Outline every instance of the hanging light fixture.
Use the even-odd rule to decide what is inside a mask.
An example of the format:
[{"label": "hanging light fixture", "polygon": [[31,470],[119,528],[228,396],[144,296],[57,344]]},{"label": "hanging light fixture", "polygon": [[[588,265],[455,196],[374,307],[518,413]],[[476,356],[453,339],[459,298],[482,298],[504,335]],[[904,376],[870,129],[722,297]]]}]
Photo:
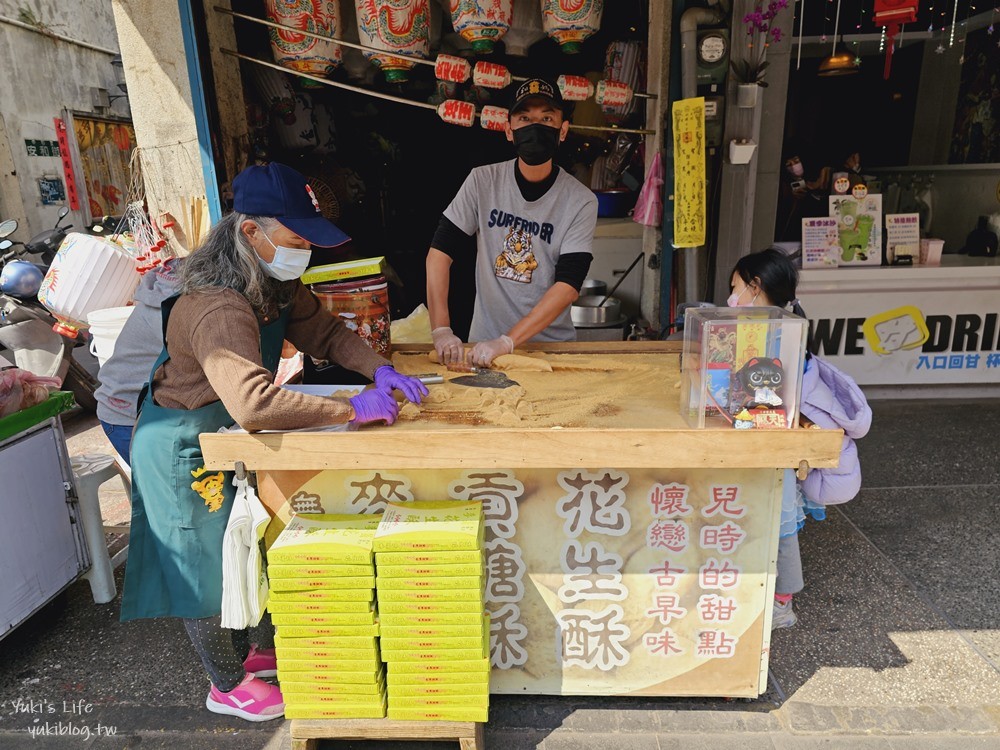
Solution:
[{"label": "hanging light fixture", "polygon": [[860,71],[855,56],[843,45],[842,40],[838,50],[837,43],[841,5],[842,0],[838,0],[833,38],[833,44],[830,56],[826,58],[819,64],[818,76],[828,77],[850,75]]}]

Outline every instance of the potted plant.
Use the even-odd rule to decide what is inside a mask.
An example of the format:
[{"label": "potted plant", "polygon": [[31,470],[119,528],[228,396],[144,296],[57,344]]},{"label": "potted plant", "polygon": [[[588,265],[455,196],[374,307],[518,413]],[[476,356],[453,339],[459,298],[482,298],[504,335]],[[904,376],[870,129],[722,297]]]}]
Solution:
[{"label": "potted plant", "polygon": [[731,60],[731,67],[737,86],[737,97],[736,106],[741,107],[757,107],[760,88],[768,85],[764,79],[767,68],[766,51],[770,41],[779,42],[783,33],[773,22],[778,13],[788,5],[788,0],[770,0],[766,6],[761,2],[757,3],[753,12],[747,14],[743,19],[747,35],[750,39],[748,57]]}]

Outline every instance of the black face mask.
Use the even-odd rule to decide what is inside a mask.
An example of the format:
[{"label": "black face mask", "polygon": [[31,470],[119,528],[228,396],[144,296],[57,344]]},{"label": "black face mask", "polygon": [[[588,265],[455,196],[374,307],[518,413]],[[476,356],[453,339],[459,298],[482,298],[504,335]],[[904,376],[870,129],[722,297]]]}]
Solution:
[{"label": "black face mask", "polygon": [[513,140],[516,152],[519,158],[529,165],[534,166],[543,164],[554,157],[560,142],[560,129],[540,123],[536,123],[513,130]]}]

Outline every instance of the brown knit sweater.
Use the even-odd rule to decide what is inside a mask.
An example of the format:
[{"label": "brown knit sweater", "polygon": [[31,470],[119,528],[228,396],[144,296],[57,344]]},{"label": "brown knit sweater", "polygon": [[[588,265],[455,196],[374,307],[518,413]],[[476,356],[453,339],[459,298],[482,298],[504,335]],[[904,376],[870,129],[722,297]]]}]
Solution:
[{"label": "brown knit sweater", "polygon": [[[175,303],[166,328],[166,340],[170,358],[154,374],[153,387],[155,402],[162,407],[190,410],[221,400],[235,422],[248,431],[296,429],[343,423],[353,418],[353,410],[346,400],[322,398],[283,390],[273,384],[273,375],[263,367],[260,351],[259,319],[244,296],[231,289],[184,294]],[[326,359],[371,378],[377,368],[390,363],[377,354],[337,318],[321,307],[317,299],[298,281],[296,285],[285,338],[301,351],[318,359]],[[275,319],[279,311],[272,309],[261,319],[265,324]]]}]

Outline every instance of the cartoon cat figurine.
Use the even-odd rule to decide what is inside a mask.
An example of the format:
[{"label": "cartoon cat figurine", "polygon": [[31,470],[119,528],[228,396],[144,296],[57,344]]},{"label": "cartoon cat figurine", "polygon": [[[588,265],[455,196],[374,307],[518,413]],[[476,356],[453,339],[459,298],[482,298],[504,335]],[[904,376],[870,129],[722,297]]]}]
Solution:
[{"label": "cartoon cat figurine", "polygon": [[736,374],[734,379],[741,394],[731,394],[730,409],[746,408],[751,409],[761,406],[781,406],[783,401],[778,392],[781,387],[784,375],[781,360],[775,359],[754,357],[747,362]]}]

